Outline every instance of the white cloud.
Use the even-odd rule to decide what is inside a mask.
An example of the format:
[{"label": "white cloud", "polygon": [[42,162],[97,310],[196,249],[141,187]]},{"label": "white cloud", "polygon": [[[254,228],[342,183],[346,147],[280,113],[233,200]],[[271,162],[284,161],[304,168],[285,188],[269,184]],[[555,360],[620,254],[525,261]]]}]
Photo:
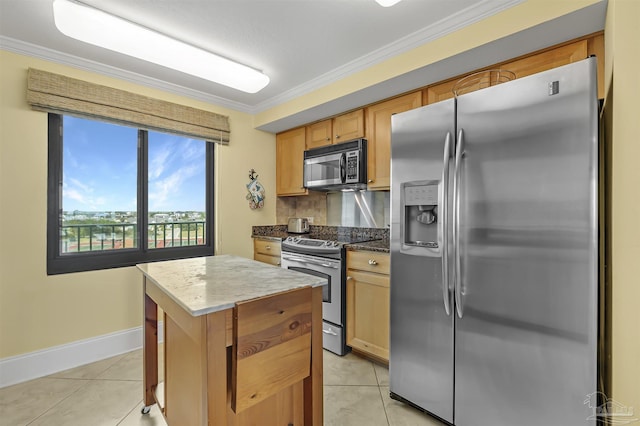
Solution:
[{"label": "white cloud", "polygon": [[153,157],[149,161],[149,180],[157,179],[162,175],[169,164],[174,153],[174,151],[168,144],[164,144],[162,149],[158,149],[154,150]]},{"label": "white cloud", "polygon": [[86,193],[91,193],[93,192],[93,188],[86,184],[74,178],[69,178],[68,181],[71,187],[72,186],[73,186]]},{"label": "white cloud", "polygon": [[[67,201],[75,201],[75,205],[81,206],[82,209],[93,210],[98,210],[107,204],[107,199],[102,196],[95,197],[91,195],[94,191],[93,187],[76,179],[70,178],[63,184],[63,204]],[[66,210],[65,206],[62,207]]]},{"label": "white cloud", "polygon": [[150,182],[149,201],[150,203],[149,210],[158,210],[166,206],[166,202],[172,197],[181,192],[184,181],[194,175],[199,171],[200,167],[193,165],[188,165],[177,170],[165,178]]}]

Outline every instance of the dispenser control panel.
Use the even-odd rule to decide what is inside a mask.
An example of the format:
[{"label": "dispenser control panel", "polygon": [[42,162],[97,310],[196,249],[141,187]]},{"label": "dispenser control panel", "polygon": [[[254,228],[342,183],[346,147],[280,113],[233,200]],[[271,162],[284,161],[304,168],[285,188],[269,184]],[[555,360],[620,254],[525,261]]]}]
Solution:
[{"label": "dispenser control panel", "polygon": [[438,201],[438,184],[433,185],[405,186],[404,189],[405,193],[404,202],[406,206],[427,205],[437,205]]}]

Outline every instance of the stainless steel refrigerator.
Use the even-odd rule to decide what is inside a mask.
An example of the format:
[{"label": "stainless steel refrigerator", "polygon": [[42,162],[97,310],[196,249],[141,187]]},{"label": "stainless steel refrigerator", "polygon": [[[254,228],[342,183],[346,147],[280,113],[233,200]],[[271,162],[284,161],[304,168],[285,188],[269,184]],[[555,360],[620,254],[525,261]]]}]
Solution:
[{"label": "stainless steel refrigerator", "polygon": [[597,376],[598,274],[598,113],[595,57],[392,116],[390,388],[391,397],[406,402],[456,426],[485,426],[595,425],[594,397]]}]

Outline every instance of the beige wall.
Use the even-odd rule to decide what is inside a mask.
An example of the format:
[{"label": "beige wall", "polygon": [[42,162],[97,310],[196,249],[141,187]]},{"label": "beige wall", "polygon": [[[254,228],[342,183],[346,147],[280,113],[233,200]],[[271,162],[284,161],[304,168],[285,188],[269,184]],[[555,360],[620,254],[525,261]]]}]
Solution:
[{"label": "beige wall", "polygon": [[[0,359],[135,327],[141,325],[141,277],[134,268],[128,268],[51,276],[46,276],[47,142],[47,117],[45,113],[31,111],[26,104],[26,71],[28,67],[39,68],[150,96],[228,115],[231,126],[231,145],[216,150],[216,215],[217,223],[216,244],[217,252],[252,257],[251,225],[275,223],[275,139],[273,135],[253,130],[252,116],[90,73],[0,50],[0,221],[2,228],[0,235]],[[255,168],[266,189],[266,208],[253,212],[245,199],[248,170]]]},{"label": "beige wall", "polygon": [[[32,59],[0,52],[0,220],[4,227],[0,239],[0,358],[141,325],[139,276],[133,268],[47,277],[45,270],[46,147],[46,123],[43,114],[29,111],[24,100],[25,70],[29,65],[105,84],[116,84],[122,88],[230,115],[232,127],[232,145],[218,150],[217,190],[218,252],[252,256],[249,237],[251,224],[272,224],[275,220],[275,177],[273,136],[254,131],[252,127],[278,119],[370,85],[592,4],[597,0],[529,0],[519,6],[315,92],[252,117],[197,102]],[[612,148],[612,199],[611,214],[613,309],[613,399],[635,409],[636,417],[640,416],[640,235],[637,219],[640,215],[640,170],[638,163],[640,156],[640,109],[638,105],[640,57],[640,0],[609,0],[606,34],[607,104],[613,111],[609,122]],[[244,184],[251,167],[256,169],[267,190],[267,206],[263,212],[250,211],[244,199]]]},{"label": "beige wall", "polygon": [[608,134],[611,153],[611,236],[612,337],[612,398],[622,405],[634,408],[634,417],[640,420],[640,226],[638,220],[640,216],[640,106],[638,102],[640,89],[640,0],[609,0],[605,36],[607,97],[606,101]]}]

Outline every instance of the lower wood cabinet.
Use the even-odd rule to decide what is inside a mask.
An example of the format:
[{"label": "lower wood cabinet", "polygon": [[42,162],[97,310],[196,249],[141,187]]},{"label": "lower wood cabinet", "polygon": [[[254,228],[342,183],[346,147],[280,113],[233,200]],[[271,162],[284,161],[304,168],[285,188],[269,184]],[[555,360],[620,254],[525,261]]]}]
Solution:
[{"label": "lower wood cabinet", "polygon": [[281,240],[253,237],[254,247],[254,260],[278,266],[281,264]]},{"label": "lower wood cabinet", "polygon": [[388,364],[389,355],[390,287],[390,281],[389,270],[390,258],[388,253],[365,251],[351,251],[347,252],[346,313],[346,335],[347,343],[356,352],[382,363]]}]

